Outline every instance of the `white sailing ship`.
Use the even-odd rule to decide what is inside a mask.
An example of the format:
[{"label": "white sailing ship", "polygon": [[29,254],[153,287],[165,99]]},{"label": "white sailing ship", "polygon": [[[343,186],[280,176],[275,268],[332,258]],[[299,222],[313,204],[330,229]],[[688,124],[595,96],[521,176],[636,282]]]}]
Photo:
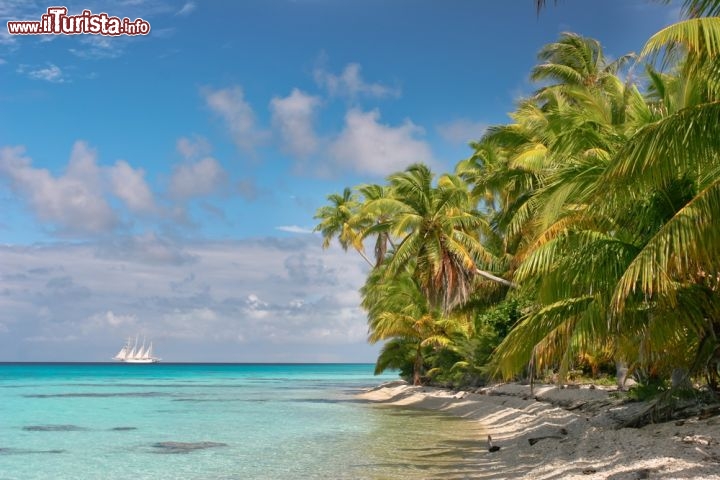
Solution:
[{"label": "white sailing ship", "polygon": [[153,346],[151,341],[147,348],[144,339],[142,345],[138,346],[138,339],[136,336],[134,343],[130,337],[127,342],[113,359],[127,363],[157,363],[160,359],[154,356],[153,355]]}]

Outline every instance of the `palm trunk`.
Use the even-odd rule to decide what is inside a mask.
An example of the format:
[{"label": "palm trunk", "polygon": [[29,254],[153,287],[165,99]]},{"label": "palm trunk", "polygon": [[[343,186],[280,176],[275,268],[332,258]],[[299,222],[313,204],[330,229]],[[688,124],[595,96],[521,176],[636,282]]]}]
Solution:
[{"label": "palm trunk", "polygon": [[417,349],[414,363],[413,368],[413,385],[418,386],[422,384],[421,377],[421,372],[424,364],[422,354],[421,348],[420,344]]},{"label": "palm trunk", "polygon": [[516,288],[519,286],[513,282],[507,280],[496,276],[490,273],[476,268],[475,273],[483,277],[488,279],[502,284],[507,286],[511,288]]},{"label": "palm trunk", "polygon": [[627,379],[628,368],[626,363],[621,360],[616,360],[616,374],[617,386],[620,391],[625,390],[625,383]]}]

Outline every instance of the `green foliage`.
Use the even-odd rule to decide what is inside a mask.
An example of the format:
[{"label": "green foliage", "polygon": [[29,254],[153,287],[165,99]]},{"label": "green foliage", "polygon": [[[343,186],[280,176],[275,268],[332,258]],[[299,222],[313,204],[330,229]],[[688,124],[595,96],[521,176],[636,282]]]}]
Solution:
[{"label": "green foliage", "polygon": [[[474,154],[457,164],[454,173],[435,176],[427,166],[418,164],[389,176],[385,185],[363,185],[328,197],[330,204],[317,210],[325,247],[333,238],[362,254],[372,268],[362,292],[362,305],[368,311],[369,342],[385,342],[376,368],[398,368],[416,383],[428,380],[447,385],[479,384],[491,375],[508,378],[552,372],[565,379],[570,373],[595,376],[610,372],[617,361],[649,374],[632,395],[638,398],[665,393],[672,371],[687,371],[692,378],[705,377],[711,389],[720,388],[720,175],[720,18],[720,2],[713,0],[685,0],[684,11],[690,19],[669,26],[650,38],[638,59],[630,54],[608,62],[598,41],[568,32],[541,50],[530,78],[542,82],[535,94],[519,102],[509,124],[490,127],[472,146]],[[375,238],[375,262],[364,256],[363,242]],[[633,60],[633,72],[645,72],[642,78],[619,74]]]}]

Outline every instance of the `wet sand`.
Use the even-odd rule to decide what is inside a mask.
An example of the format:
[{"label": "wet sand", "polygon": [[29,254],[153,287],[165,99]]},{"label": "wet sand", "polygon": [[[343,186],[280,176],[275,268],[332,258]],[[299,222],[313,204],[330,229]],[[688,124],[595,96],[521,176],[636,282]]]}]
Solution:
[{"label": "wet sand", "polygon": [[[403,382],[391,382],[359,394],[359,398],[377,405],[432,410],[462,417],[478,425],[478,444],[469,449],[473,458],[447,474],[447,479],[495,479],[508,478],[545,479],[605,479],[614,480],[654,478],[673,479],[720,479],[720,417],[694,418],[650,425],[640,428],[618,428],[621,424],[646,406],[638,402],[620,405],[610,389],[594,388],[559,388],[555,386],[536,386],[532,394],[528,385],[502,384],[469,392],[410,386]],[[487,435],[492,436],[492,444],[501,448],[493,453],[488,450]]]}]

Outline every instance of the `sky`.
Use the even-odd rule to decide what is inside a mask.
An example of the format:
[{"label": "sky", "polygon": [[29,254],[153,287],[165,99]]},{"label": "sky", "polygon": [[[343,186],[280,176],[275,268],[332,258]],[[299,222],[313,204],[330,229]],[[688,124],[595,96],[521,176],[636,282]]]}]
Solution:
[{"label": "sky", "polygon": [[565,0],[537,14],[532,0],[299,0],[183,1],[161,0],[88,1],[64,3],[71,15],[89,11],[149,22],[149,35],[9,35],[5,23],[10,20],[39,20],[52,4],[26,0],[0,0],[0,351],[0,361],[109,361],[129,336],[151,339],[164,362],[374,362],[380,345],[368,345],[366,320],[358,292],[368,270],[360,256],[334,245],[323,251],[313,215],[329,194],[361,183],[376,183],[414,162],[425,162],[436,172],[451,171],[456,163],[472,154],[467,142],[481,137],[486,126],[507,122],[516,101],[536,88],[527,78],[540,48],[568,30],[599,39],[610,58],[638,51],[652,34],[678,19],[678,8],[646,0]]}]

